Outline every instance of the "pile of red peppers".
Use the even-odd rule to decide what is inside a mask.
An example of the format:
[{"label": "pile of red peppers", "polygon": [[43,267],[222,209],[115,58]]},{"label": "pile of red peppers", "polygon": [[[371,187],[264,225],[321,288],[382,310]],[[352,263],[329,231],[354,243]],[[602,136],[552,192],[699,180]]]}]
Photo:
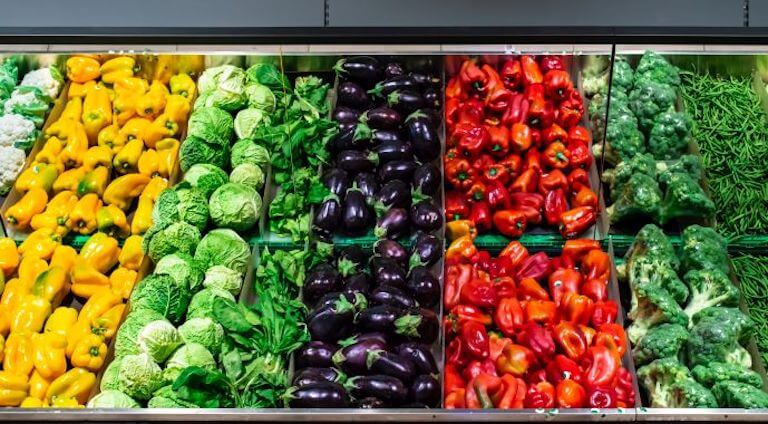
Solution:
[{"label": "pile of red peppers", "polygon": [[584,104],[581,96],[575,88],[561,56],[544,56],[540,58],[525,56],[486,59],[497,63],[481,63],[476,60],[466,60],[446,88],[446,119],[448,131],[447,150],[444,163],[446,180],[449,185],[445,201],[447,222],[459,220],[465,221],[448,229],[453,234],[465,234],[468,228],[473,232],[483,233],[495,229],[506,237],[517,238],[529,227],[544,224],[558,228],[564,238],[574,238],[595,224],[599,199],[590,186],[587,171],[594,161],[590,151],[591,135],[587,129],[579,125],[584,114]]},{"label": "pile of red peppers", "polygon": [[511,241],[495,259],[486,251],[478,250],[468,235],[452,241],[446,254],[445,305],[446,358],[444,403],[446,408],[601,408],[634,407],[633,375],[622,365],[622,357],[629,346],[623,326],[615,323],[620,308],[615,301],[608,298],[607,289],[612,262],[596,240],[575,239],[566,241],[561,256],[551,258],[544,252],[532,254],[518,241]]}]

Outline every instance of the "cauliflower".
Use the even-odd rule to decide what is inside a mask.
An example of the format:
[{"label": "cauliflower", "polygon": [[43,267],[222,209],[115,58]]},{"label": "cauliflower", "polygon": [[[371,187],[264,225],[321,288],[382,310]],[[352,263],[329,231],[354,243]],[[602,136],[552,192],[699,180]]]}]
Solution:
[{"label": "cauliflower", "polygon": [[20,85],[33,86],[38,88],[51,99],[57,98],[63,82],[60,72],[55,67],[47,67],[36,70],[27,73],[23,78]]},{"label": "cauliflower", "polygon": [[24,151],[14,147],[4,146],[0,146],[0,196],[4,196],[8,194],[21,170],[23,168],[26,156]]},{"label": "cauliflower", "polygon": [[14,114],[8,114],[0,117],[0,146],[11,146],[26,150],[34,141],[37,135],[35,125],[32,121],[20,115]]}]

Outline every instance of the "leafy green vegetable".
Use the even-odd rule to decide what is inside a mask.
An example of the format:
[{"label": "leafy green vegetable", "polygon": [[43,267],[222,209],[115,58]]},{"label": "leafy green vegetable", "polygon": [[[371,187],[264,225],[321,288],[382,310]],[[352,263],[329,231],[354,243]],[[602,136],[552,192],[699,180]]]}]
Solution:
[{"label": "leafy green vegetable", "polygon": [[237,391],[229,379],[223,374],[217,371],[197,366],[189,366],[180,373],[173,383],[172,389],[180,399],[198,406],[202,408],[229,408],[236,407]]},{"label": "leafy green vegetable", "polygon": [[194,295],[191,300],[187,312],[186,320],[190,320],[196,318],[213,318],[214,316],[213,310],[215,300],[218,298],[226,299],[234,303],[235,299],[231,293],[222,290],[210,288],[205,288]]},{"label": "leafy green vegetable", "polygon": [[329,193],[328,189],[320,182],[320,177],[316,171],[308,168],[302,168],[293,173],[293,178],[282,185],[270,205],[269,213],[270,221],[270,231],[283,236],[290,236],[295,243],[305,240],[309,232],[311,219],[309,211],[312,204],[320,204]]},{"label": "leafy green vegetable", "polygon": [[217,370],[217,365],[213,356],[203,345],[196,343],[189,343],[182,346],[173,353],[168,360],[162,374],[165,381],[174,381],[187,367],[200,367],[212,371]]}]

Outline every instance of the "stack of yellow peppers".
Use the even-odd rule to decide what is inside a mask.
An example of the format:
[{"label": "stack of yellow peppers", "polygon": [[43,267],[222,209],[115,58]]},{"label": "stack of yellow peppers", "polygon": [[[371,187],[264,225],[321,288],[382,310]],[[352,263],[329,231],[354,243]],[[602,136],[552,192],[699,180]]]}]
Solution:
[{"label": "stack of yellow peppers", "polygon": [[[0,238],[0,281],[7,281],[0,297],[0,406],[43,407],[82,407],[87,401],[96,382],[96,375],[104,364],[109,341],[115,334],[123,315],[127,300],[136,282],[143,255],[141,248],[141,236],[129,236],[121,250],[117,240],[103,233],[96,233],[90,237],[78,254],[75,249],[48,238],[28,238],[19,246],[10,238]],[[83,306],[79,309],[60,305],[71,292]]]},{"label": "stack of yellow peppers", "polygon": [[[87,235],[98,231],[117,237],[143,234],[152,224],[151,212],[157,196],[166,187],[176,164],[180,143],[178,139],[185,128],[195,90],[195,84],[188,74],[178,74],[171,77],[168,86],[159,80],[149,81],[136,75],[136,60],[128,56],[115,57],[100,63],[95,57],[75,56],[66,61],[67,77],[71,80],[67,102],[60,118],[45,130],[46,142],[31,164],[16,180],[15,189],[24,196],[6,211],[6,220],[17,229],[24,231],[31,229],[36,237],[58,240],[70,232]],[[136,211],[129,223],[131,211]]]}]

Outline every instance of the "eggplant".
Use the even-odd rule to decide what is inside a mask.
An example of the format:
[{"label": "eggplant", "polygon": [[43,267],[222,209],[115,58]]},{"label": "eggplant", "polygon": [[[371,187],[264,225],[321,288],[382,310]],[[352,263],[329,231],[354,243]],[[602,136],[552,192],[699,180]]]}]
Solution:
[{"label": "eggplant", "polygon": [[342,215],[342,227],[347,234],[354,235],[359,235],[365,232],[371,226],[373,219],[373,215],[368,206],[364,194],[358,189],[353,187],[348,190],[344,200],[344,207]]},{"label": "eggplant", "polygon": [[346,277],[353,274],[365,271],[368,264],[368,256],[359,245],[350,245],[340,250],[336,260],[337,269],[342,277]]},{"label": "eggplant", "polygon": [[441,257],[443,249],[441,241],[435,236],[428,233],[421,232],[416,235],[415,240],[412,246],[411,255],[409,259],[409,268],[413,269],[415,267],[421,265],[426,267],[430,267],[436,263]]},{"label": "eggplant", "polygon": [[412,72],[408,74],[416,83],[420,88],[425,89],[433,89],[441,87],[441,79],[436,76],[424,73]]},{"label": "eggplant", "polygon": [[346,380],[346,375],[336,368],[326,367],[310,367],[301,369],[295,373],[292,383],[295,386],[300,387],[315,383],[327,382],[340,383],[344,383]]},{"label": "eggplant", "polygon": [[436,304],[440,297],[440,285],[438,279],[431,273],[429,269],[423,266],[415,266],[410,272],[406,284],[406,288],[411,295],[424,307],[431,308]]},{"label": "eggplant", "polygon": [[383,72],[381,65],[376,58],[368,56],[356,56],[358,57],[343,58],[337,61],[333,68],[338,76],[348,80],[357,81],[366,85],[371,85],[382,78]]},{"label": "eggplant", "polygon": [[329,189],[331,193],[340,197],[345,195],[347,190],[350,186],[349,176],[347,172],[338,168],[332,168],[323,173],[322,180],[324,185]]},{"label": "eggplant", "polygon": [[413,226],[420,230],[430,232],[441,228],[443,221],[443,215],[440,208],[435,203],[433,199],[426,199],[413,204],[410,209],[410,216]]},{"label": "eggplant", "polygon": [[378,154],[371,152],[371,153],[355,150],[343,150],[336,155],[336,163],[339,168],[345,171],[353,173],[364,172],[374,169],[378,163]]},{"label": "eggplant", "polygon": [[364,150],[373,146],[372,138],[372,133],[370,129],[367,125],[360,123],[351,123],[347,124],[340,124],[338,133],[327,143],[327,150],[337,156],[340,152],[348,150]]},{"label": "eggplant", "polygon": [[366,364],[367,352],[373,350],[384,349],[388,348],[386,342],[378,338],[371,338],[362,340],[337,350],[332,357],[333,363],[343,371],[349,375],[357,375],[365,373],[367,370]]},{"label": "eggplant", "polygon": [[409,208],[411,201],[411,194],[409,185],[400,180],[392,180],[383,185],[374,198],[374,209],[379,213],[383,213],[392,208]]},{"label": "eggplant", "polygon": [[317,310],[326,306],[334,306],[338,303],[343,296],[347,302],[351,303],[357,312],[366,308],[368,304],[366,296],[358,292],[349,293],[345,291],[341,292],[337,292],[329,293],[323,296],[315,303],[314,310]]},{"label": "eggplant", "polygon": [[378,258],[374,258],[372,262],[372,273],[376,286],[387,285],[404,288],[407,274],[404,268],[395,261],[390,259]]},{"label": "eggplant", "polygon": [[358,110],[365,110],[370,106],[371,100],[365,89],[356,83],[354,82],[348,81],[340,84],[337,90],[337,105],[344,106]]},{"label": "eggplant", "polygon": [[413,150],[411,142],[394,141],[396,142],[386,142],[379,145],[374,149],[378,156],[380,164],[398,160],[409,160],[413,158]]},{"label": "eggplant", "polygon": [[380,217],[374,230],[375,237],[380,238],[390,238],[397,239],[409,233],[410,229],[409,214],[407,210],[403,208],[391,208]]},{"label": "eggplant", "polygon": [[299,387],[291,388],[287,396],[289,408],[343,408],[349,406],[349,398],[344,386],[337,383],[327,382],[321,382]]},{"label": "eggplant", "polygon": [[407,398],[408,390],[402,381],[394,377],[385,375],[372,375],[370,376],[359,376],[348,379],[344,386],[349,392],[352,397],[356,398],[375,397],[382,400],[389,406],[396,406],[404,402]]},{"label": "eggplant", "polygon": [[390,62],[385,66],[384,70],[384,74],[385,78],[389,79],[395,77],[405,75],[405,70],[402,64],[397,62]]},{"label": "eggplant", "polygon": [[381,106],[367,111],[360,116],[359,121],[367,125],[372,129],[377,130],[395,130],[399,128],[403,121],[402,115],[397,111],[388,107]]},{"label": "eggplant", "polygon": [[344,280],[343,292],[348,294],[357,293],[361,293],[366,295],[370,292],[371,286],[371,280],[369,275],[365,272],[361,272],[349,276],[346,278]]},{"label": "eggplant", "polygon": [[424,163],[416,168],[413,175],[413,189],[421,192],[421,194],[428,196],[434,196],[438,191],[442,182],[442,177],[439,167],[432,163]]},{"label": "eggplant", "polygon": [[370,294],[370,301],[371,305],[389,305],[404,308],[409,308],[418,307],[419,303],[412,297],[404,291],[396,287],[387,285],[382,285],[377,288]]},{"label": "eggplant", "polygon": [[383,239],[377,241],[374,245],[374,253],[376,257],[391,259],[395,260],[400,266],[404,267],[407,266],[408,258],[408,252],[400,243],[394,240],[387,239]]},{"label": "eggplant", "polygon": [[342,215],[342,208],[338,196],[334,194],[330,194],[318,207],[315,213],[313,221],[313,226],[328,233],[333,233],[338,228]]},{"label": "eggplant", "polygon": [[401,113],[409,114],[424,107],[425,105],[425,100],[418,92],[407,90],[395,90],[387,95],[387,105]]},{"label": "eggplant", "polygon": [[397,161],[391,161],[386,163],[379,167],[378,175],[379,179],[382,183],[394,180],[411,181],[414,173],[417,166],[415,161],[409,160],[399,160]]},{"label": "eggplant", "polygon": [[404,342],[396,347],[395,352],[397,354],[404,357],[408,357],[417,366],[417,372],[424,374],[438,374],[438,369],[437,364],[429,346],[415,342]]},{"label": "eggplant", "polygon": [[295,364],[296,368],[318,367],[333,367],[332,355],[338,350],[338,345],[319,341],[310,341],[297,350],[295,357]]},{"label": "eggplant", "polygon": [[360,189],[365,197],[366,197],[367,203],[372,203],[375,195],[379,188],[378,183],[376,176],[372,173],[368,172],[361,172],[354,177],[353,184]]},{"label": "eggplant", "polygon": [[379,332],[368,332],[356,334],[350,337],[339,342],[340,347],[346,347],[358,343],[369,340],[375,340],[386,346],[390,343],[388,337],[385,333]]},{"label": "eggplant", "polygon": [[409,139],[414,145],[414,150],[417,157],[421,162],[429,162],[438,158],[441,152],[441,144],[436,130],[436,126],[427,116],[423,111],[416,111],[407,117],[405,121]]},{"label": "eggplant", "polygon": [[440,393],[441,391],[439,381],[431,375],[423,374],[416,377],[411,384],[409,388],[409,400],[415,402],[423,404],[430,408],[434,408],[438,406],[440,401]]},{"label": "eggplant", "polygon": [[422,343],[431,344],[436,340],[439,332],[439,321],[435,312],[424,308],[413,308],[404,311],[406,312],[399,316],[394,323],[396,328],[394,333]]},{"label": "eggplant", "polygon": [[330,292],[338,291],[340,281],[340,277],[336,269],[329,264],[323,263],[316,266],[309,271],[305,279],[303,290],[304,297],[311,301],[317,299]]},{"label": "eggplant", "polygon": [[381,400],[377,398],[373,397],[366,397],[355,402],[354,405],[359,408],[364,409],[374,409],[385,408],[386,404]]},{"label": "eggplant", "polygon": [[417,82],[410,76],[405,75],[401,76],[396,76],[377,83],[374,88],[368,91],[368,94],[375,96],[386,98],[391,93],[398,90],[416,90],[419,88]]},{"label": "eggplant", "polygon": [[425,106],[437,110],[442,110],[442,96],[439,89],[430,88],[424,91],[423,96]]},{"label": "eggplant", "polygon": [[395,324],[396,320],[406,312],[402,309],[389,305],[378,305],[366,309],[358,313],[356,320],[359,329],[366,331],[394,334],[396,329]]},{"label": "eggplant", "polygon": [[332,119],[340,123],[354,123],[356,124],[362,112],[348,107],[340,106],[333,110]]},{"label": "eggplant", "polygon": [[324,305],[312,311],[307,318],[307,327],[312,340],[318,340],[328,342],[335,342],[349,335],[353,328],[353,322],[356,310],[355,304],[348,301],[345,296],[341,295],[332,305]]},{"label": "eggplant", "polygon": [[371,146],[375,147],[383,143],[392,142],[402,142],[403,139],[399,131],[389,130],[372,130],[370,142]]},{"label": "eggplant", "polygon": [[409,358],[396,355],[383,350],[373,350],[368,352],[366,364],[370,373],[392,376],[400,380],[405,383],[412,381],[415,377],[416,371],[416,366]]},{"label": "eggplant", "polygon": [[441,111],[437,109],[429,108],[424,108],[420,110],[426,117],[426,118],[433,128],[439,128],[442,122],[443,116]]}]

